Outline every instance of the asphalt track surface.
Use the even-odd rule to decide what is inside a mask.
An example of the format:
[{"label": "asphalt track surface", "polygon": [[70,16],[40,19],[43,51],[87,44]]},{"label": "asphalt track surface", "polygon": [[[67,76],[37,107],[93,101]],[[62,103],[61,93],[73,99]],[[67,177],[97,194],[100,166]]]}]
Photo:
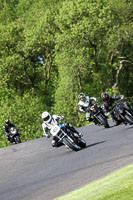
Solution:
[{"label": "asphalt track surface", "polygon": [[109,122],[111,127],[108,129],[93,125],[83,127],[78,129],[81,133],[82,132],[87,143],[87,147],[81,151],[75,152],[63,146],[59,148],[52,148],[51,143],[52,138],[49,139],[43,138],[0,149],[0,200],[52,200],[69,192],[79,188],[84,185],[107,175],[116,170],[133,163],[133,125],[124,125],[114,126],[110,120]]}]

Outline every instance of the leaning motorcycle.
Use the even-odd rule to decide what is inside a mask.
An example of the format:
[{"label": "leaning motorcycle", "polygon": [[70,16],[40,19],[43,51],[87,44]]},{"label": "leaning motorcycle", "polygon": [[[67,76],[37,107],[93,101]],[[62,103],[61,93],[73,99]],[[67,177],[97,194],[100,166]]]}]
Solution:
[{"label": "leaning motorcycle", "polygon": [[64,124],[59,124],[60,128],[64,130],[75,143],[75,145],[76,143],[79,147],[84,148],[86,147],[86,142],[83,138],[83,135],[79,135],[78,133],[74,132],[67,128],[66,128]]},{"label": "leaning motorcycle", "polygon": [[81,149],[74,141],[66,132],[61,129],[59,125],[54,125],[50,131],[50,134],[57,138],[58,138],[58,142],[62,143],[67,147],[68,147],[73,150],[76,151],[80,150]]},{"label": "leaning motorcycle", "polygon": [[93,121],[95,124],[102,125],[106,128],[109,128],[109,126],[107,118],[104,113],[104,112],[101,107],[96,104],[91,104],[93,105],[90,105],[88,109],[89,109],[89,113],[93,116]]},{"label": "leaning motorcycle", "polygon": [[133,124],[133,113],[128,103],[126,102],[119,101],[119,102],[114,105],[113,108],[114,117],[119,121],[124,123],[125,124]]},{"label": "leaning motorcycle", "polygon": [[12,127],[11,129],[10,127],[10,133],[8,138],[11,144],[12,143],[13,145],[13,143],[16,144],[21,143],[20,134],[19,136],[18,129],[16,127]]}]

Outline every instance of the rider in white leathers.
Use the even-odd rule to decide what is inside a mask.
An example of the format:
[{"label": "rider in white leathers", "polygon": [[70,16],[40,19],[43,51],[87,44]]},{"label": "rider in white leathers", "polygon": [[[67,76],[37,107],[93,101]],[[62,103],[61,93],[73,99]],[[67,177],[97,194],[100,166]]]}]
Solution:
[{"label": "rider in white leathers", "polygon": [[[51,130],[54,125],[57,124],[59,125],[59,121],[63,121],[64,120],[64,116],[52,115],[51,115],[46,111],[47,112],[43,112],[42,115],[42,119],[43,121],[42,126],[43,132],[43,136],[46,136],[47,138],[50,137],[49,130]],[[71,130],[72,132],[76,132],[80,137],[81,135],[81,133],[78,133],[78,132],[71,124],[67,123],[68,124],[64,124],[64,128]],[[63,145],[63,144],[57,141],[59,140],[55,137],[53,137],[52,144],[53,147],[58,147],[62,145]]]},{"label": "rider in white leathers", "polygon": [[78,102],[79,111],[86,114],[86,120],[88,121],[92,121],[91,115],[90,114],[88,110],[89,105],[91,105],[92,101],[97,102],[99,101],[94,97],[85,96],[85,94],[84,93],[80,93],[79,96],[79,104]]}]

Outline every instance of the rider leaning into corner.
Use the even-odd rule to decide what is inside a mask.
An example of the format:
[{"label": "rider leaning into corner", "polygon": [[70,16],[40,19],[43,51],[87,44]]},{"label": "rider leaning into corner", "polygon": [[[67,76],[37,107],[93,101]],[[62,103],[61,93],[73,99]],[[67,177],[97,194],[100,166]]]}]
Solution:
[{"label": "rider leaning into corner", "polygon": [[90,121],[94,121],[93,120],[90,113],[89,114],[88,108],[90,104],[91,106],[93,100],[96,104],[98,101],[95,97],[84,96],[86,95],[84,93],[80,93],[78,99],[79,97],[78,108],[79,106],[79,111],[86,114],[86,120],[90,122]]},{"label": "rider leaning into corner", "polygon": [[112,119],[116,126],[120,124],[121,122],[116,119],[112,110],[113,106],[115,101],[120,100],[122,100],[124,97],[124,95],[112,96],[108,96],[110,95],[106,92],[105,92],[101,94],[101,97],[103,101],[102,107],[106,115],[112,114],[111,115]]},{"label": "rider leaning into corner", "polygon": [[3,130],[5,135],[8,140],[9,140],[10,133],[10,129],[13,127],[15,127],[15,125],[10,122],[11,121],[7,119],[6,121],[5,119],[5,125],[3,126]]},{"label": "rider leaning into corner", "polygon": [[[42,117],[43,123],[42,122],[43,136],[44,136],[48,138],[50,137],[50,133],[49,132],[52,128],[55,125],[59,125],[61,129],[62,127],[59,123],[64,120],[64,116],[52,115],[50,115],[50,113],[46,111],[42,113]],[[66,128],[67,129],[68,129],[73,132],[79,134],[77,135],[81,136],[81,132],[80,134],[71,124],[67,123],[68,124],[62,124],[64,125],[63,128],[64,132]],[[52,140],[52,146],[54,147],[58,147],[63,145],[62,143],[58,142],[58,138],[54,136]]]}]

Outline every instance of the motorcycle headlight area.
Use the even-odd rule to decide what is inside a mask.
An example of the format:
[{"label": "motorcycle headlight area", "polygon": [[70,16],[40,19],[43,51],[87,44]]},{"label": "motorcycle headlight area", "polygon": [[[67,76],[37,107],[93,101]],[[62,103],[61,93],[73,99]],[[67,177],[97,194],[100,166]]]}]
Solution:
[{"label": "motorcycle headlight area", "polygon": [[119,109],[119,113],[122,114],[123,113],[123,109]]}]

